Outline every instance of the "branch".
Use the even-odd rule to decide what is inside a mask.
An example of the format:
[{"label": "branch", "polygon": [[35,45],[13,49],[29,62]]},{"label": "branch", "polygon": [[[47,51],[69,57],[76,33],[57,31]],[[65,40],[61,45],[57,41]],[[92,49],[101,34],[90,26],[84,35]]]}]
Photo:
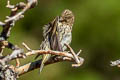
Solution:
[{"label": "branch", "polygon": [[[33,50],[29,48],[25,43],[24,45],[28,51],[27,53],[23,54],[23,51],[21,49],[15,50],[13,51],[11,55],[7,56],[1,60],[4,61],[8,61],[8,62],[15,59],[22,58],[26,58],[32,55],[41,54],[39,55],[47,54],[56,55],[52,57],[51,58],[51,59],[46,62],[45,65],[52,64],[58,62],[64,61],[68,61],[76,63],[75,66],[73,66],[74,64],[71,65],[74,67],[78,67],[82,65],[84,61],[84,59],[78,56],[80,55],[77,55],[81,53],[79,51],[78,54],[75,54],[75,52],[73,56],[73,54],[74,53],[67,52],[63,52],[50,50]],[[40,67],[41,63],[41,60],[37,60],[39,61],[31,62],[29,63],[19,67],[16,67],[12,66],[13,71],[16,71],[14,72],[19,74],[17,75],[22,75],[23,74],[31,71]],[[68,45],[71,50],[72,48]],[[78,60],[77,62],[76,59],[77,57],[77,61]],[[76,57],[75,59],[75,57],[74,56],[76,56]],[[75,51],[71,51],[73,52]]]},{"label": "branch", "polygon": [[[12,60],[17,59],[17,58],[25,58],[25,57],[31,56],[31,55],[36,55],[37,54],[43,55],[43,54],[52,54],[52,55],[57,55],[57,56],[64,56],[72,59],[75,60],[76,63],[78,63],[78,62],[76,62],[76,60],[74,59],[74,56],[70,53],[68,52],[53,51],[53,50],[32,50],[26,53],[23,53],[23,49],[14,50],[11,54],[3,58],[4,61],[8,62]],[[79,62],[79,56],[77,56]],[[8,58],[10,58],[8,59]],[[79,63],[80,63],[80,62]]]},{"label": "branch", "polygon": [[120,67],[120,58],[119,60],[113,61],[112,60],[110,65],[112,66],[115,66]]},{"label": "branch", "polygon": [[[37,4],[37,0],[27,0],[27,3],[25,7],[25,4],[24,3],[19,4],[19,7],[20,7],[24,9],[22,11],[11,17],[9,17],[9,19],[5,20],[5,22],[16,21],[23,17],[23,15],[28,9],[33,8]],[[19,8],[16,8],[19,9]],[[18,6],[17,6],[18,7]],[[23,7],[24,7],[24,8]]]},{"label": "branch", "polygon": [[[39,61],[31,62],[29,63],[19,67],[20,68],[14,68],[15,72],[19,73],[18,74],[18,75],[22,75],[31,71],[35,69],[40,68],[41,62],[41,60],[37,60]],[[70,58],[66,57],[62,57],[58,56],[57,57],[53,57],[48,61],[45,63],[45,66],[51,64],[64,61],[69,61],[74,62],[74,60]],[[79,57],[79,58],[81,65],[83,64],[84,60],[83,58]]]},{"label": "branch", "polygon": [[6,24],[0,21],[0,26],[4,26]]}]

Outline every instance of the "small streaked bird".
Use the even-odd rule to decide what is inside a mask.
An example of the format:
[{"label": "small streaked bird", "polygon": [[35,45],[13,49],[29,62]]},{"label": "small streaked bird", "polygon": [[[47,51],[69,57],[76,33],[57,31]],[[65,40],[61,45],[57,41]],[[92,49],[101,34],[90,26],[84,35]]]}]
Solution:
[{"label": "small streaked bird", "polygon": [[[51,50],[60,51],[64,51],[68,48],[63,44],[70,44],[72,39],[72,28],[74,21],[74,16],[72,12],[73,11],[71,11],[67,9],[63,11],[61,15],[56,17],[53,21],[43,27],[43,34],[44,42],[43,40],[40,46],[40,50]],[[44,67],[44,63],[50,59],[51,55],[49,54],[43,54],[42,60],[40,68],[40,72],[41,72],[43,67]],[[36,58],[39,56],[41,55],[37,55]]]}]

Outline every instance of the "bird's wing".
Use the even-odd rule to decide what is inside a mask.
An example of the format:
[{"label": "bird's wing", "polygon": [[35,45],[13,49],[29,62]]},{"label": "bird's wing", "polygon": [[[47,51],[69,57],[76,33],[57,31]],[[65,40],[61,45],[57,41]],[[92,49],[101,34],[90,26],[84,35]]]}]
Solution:
[{"label": "bird's wing", "polygon": [[62,48],[61,43],[60,45],[59,35],[58,37],[59,33],[57,29],[59,26],[58,27],[59,15],[58,18],[57,16],[51,24],[52,30],[51,28],[52,32],[51,30],[49,35],[51,36],[49,36],[50,44],[52,50],[63,51]]}]

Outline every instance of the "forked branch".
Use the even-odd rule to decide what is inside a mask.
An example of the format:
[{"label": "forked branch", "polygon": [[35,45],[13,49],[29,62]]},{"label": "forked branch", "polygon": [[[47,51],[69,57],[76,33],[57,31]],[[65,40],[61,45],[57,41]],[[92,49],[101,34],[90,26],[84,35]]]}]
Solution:
[{"label": "forked branch", "polygon": [[[85,60],[81,57],[78,57],[80,56],[74,53],[74,55],[70,52],[64,52],[49,50],[31,50],[26,44],[25,46],[29,51],[22,56],[26,55],[25,56],[27,57],[32,55],[41,54],[41,55],[46,54],[51,54],[55,56],[51,57],[51,59],[46,62],[45,65],[52,64],[58,62],[64,61],[68,61],[76,63],[77,66],[78,67],[82,65],[84,61]],[[22,66],[15,68],[17,67],[12,67],[17,74],[18,72],[18,75],[22,75],[23,74],[31,71],[40,67],[41,63],[41,60],[37,60],[39,61],[31,62]],[[22,55],[15,57],[17,58],[24,58],[21,56]],[[71,50],[72,48],[68,45]],[[15,58],[14,56],[13,59],[10,60],[16,59]],[[78,62],[76,62],[76,59],[77,58]],[[72,67],[76,67],[76,66],[74,66]],[[76,56],[76,58],[75,57],[73,56]]]}]

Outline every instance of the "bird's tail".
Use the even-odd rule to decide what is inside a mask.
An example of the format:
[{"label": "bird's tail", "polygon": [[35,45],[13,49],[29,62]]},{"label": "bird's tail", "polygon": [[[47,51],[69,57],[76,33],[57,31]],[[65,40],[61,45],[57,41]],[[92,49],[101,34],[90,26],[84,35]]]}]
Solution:
[{"label": "bird's tail", "polygon": [[42,60],[40,67],[40,72],[38,73],[41,73],[44,66],[44,62]]},{"label": "bird's tail", "polygon": [[49,54],[44,54],[43,57],[40,67],[40,74],[42,70],[44,66],[44,65],[49,59],[51,55]]}]

